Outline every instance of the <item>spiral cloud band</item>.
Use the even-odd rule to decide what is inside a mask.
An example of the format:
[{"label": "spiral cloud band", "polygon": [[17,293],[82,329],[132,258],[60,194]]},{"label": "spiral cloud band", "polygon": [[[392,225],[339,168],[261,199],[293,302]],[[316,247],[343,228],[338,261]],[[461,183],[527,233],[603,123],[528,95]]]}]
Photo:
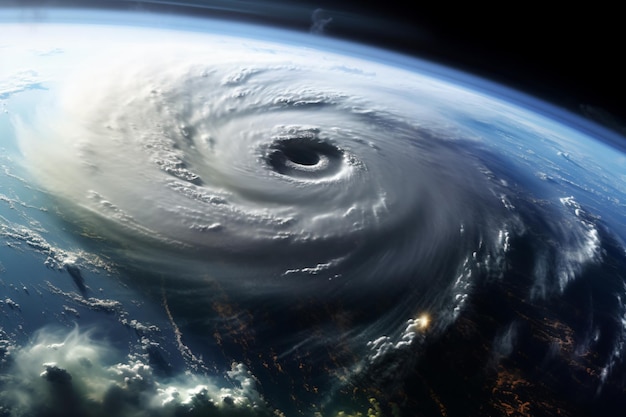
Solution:
[{"label": "spiral cloud band", "polygon": [[359,68],[359,60],[293,48],[250,46],[220,38],[214,47],[185,49],[178,45],[160,46],[158,53],[143,44],[81,69],[61,91],[61,98],[54,109],[44,113],[46,132],[23,130],[21,144],[30,164],[53,192],[106,224],[100,232],[125,242],[149,242],[209,260],[232,259],[254,272],[237,274],[238,279],[254,277],[269,282],[297,276],[333,278],[359,275],[360,286],[382,276],[414,274],[416,264],[440,256],[438,250],[461,238],[459,230],[477,224],[486,199],[485,179],[472,161],[458,152],[454,130],[438,108],[445,108],[449,99],[470,105],[476,96],[427,77],[368,63],[367,72]]}]

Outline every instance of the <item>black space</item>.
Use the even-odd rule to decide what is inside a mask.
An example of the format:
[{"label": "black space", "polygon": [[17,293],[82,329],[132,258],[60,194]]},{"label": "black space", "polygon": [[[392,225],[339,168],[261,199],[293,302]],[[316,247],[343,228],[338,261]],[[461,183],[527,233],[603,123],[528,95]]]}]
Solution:
[{"label": "black space", "polygon": [[[483,76],[545,99],[578,113],[586,113],[612,125],[613,129],[622,129],[626,123],[625,84],[623,80],[626,67],[621,51],[626,37],[623,32],[623,16],[617,6],[607,7],[600,4],[586,3],[582,7],[571,3],[563,10],[548,4],[540,8],[527,3],[504,2],[497,6],[477,4],[473,2],[456,3],[440,2],[436,7],[417,4],[402,6],[400,1],[387,1],[375,3],[345,3],[346,8],[395,23],[392,28],[363,35],[362,39],[385,47],[420,56]],[[344,28],[328,25],[328,32],[346,35]]]},{"label": "black space", "polygon": [[320,7],[332,20],[325,28],[325,35],[363,42],[388,49],[422,57],[488,78],[547,100],[576,113],[584,115],[626,135],[626,85],[622,80],[626,67],[623,56],[623,14],[618,3],[610,6],[599,2],[570,3],[560,8],[555,4],[519,2],[480,4],[473,2],[406,2],[399,0],[371,1],[339,0],[200,0],[170,1],[148,0],[143,1],[121,0],[8,0],[0,4],[35,7],[48,6],[56,7],[71,6],[139,10],[236,19],[306,31],[310,28],[313,11]]}]

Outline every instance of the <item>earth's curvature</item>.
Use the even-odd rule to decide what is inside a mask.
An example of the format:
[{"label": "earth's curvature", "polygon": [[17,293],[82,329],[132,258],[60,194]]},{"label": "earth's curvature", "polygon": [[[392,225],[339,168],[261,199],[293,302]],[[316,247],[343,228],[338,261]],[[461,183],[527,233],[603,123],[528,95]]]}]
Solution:
[{"label": "earth's curvature", "polygon": [[520,94],[425,62],[331,40],[247,26],[212,22],[203,31],[182,29],[190,20],[179,19],[176,28],[160,29],[150,17],[133,25],[113,25],[116,15],[101,15],[97,23],[4,24],[0,92],[3,175],[0,184],[0,286],[0,415],[13,416],[253,416],[612,415],[626,406],[623,354],[626,337],[624,213],[626,155],[608,145],[615,134]]}]

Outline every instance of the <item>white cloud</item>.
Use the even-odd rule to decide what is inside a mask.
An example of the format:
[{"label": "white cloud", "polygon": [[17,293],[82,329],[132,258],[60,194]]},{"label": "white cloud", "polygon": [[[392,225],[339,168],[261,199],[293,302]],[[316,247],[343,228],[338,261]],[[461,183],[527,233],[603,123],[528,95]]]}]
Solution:
[{"label": "white cloud", "polygon": [[212,378],[204,375],[183,374],[172,378],[164,378],[157,376],[141,355],[127,358],[121,362],[116,362],[120,355],[109,343],[93,338],[93,332],[82,332],[76,328],[68,333],[47,329],[41,329],[30,345],[20,348],[13,347],[0,375],[0,409],[11,417],[30,415],[45,416],[63,415],[68,416],[176,416],[199,415],[224,416],[270,416],[275,411],[265,401],[257,389],[256,378],[241,364],[235,364],[224,376]]}]

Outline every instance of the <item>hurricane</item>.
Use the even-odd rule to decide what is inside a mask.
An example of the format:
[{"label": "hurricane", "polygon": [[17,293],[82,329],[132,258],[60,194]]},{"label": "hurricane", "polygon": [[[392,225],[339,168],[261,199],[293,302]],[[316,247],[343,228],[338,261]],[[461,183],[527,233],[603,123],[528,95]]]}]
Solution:
[{"label": "hurricane", "polygon": [[[409,95],[402,84],[378,86],[376,76],[340,65],[339,58],[317,65],[298,56],[291,60],[260,51],[242,62],[242,52],[229,45],[218,46],[231,52],[216,55],[213,50],[181,53],[173,46],[157,54],[144,47],[116,56],[111,65],[92,64],[90,71],[81,71],[63,91],[58,106],[44,113],[46,132],[25,130],[21,144],[29,164],[56,195],[100,225],[97,230],[121,246],[146,247],[199,260],[218,278],[232,284],[252,285],[256,291],[322,291],[327,295],[344,286],[351,291],[409,286],[427,290],[438,273],[431,269],[481,244],[493,245],[499,227],[497,185],[486,176],[480,160],[459,150],[473,144],[467,132],[451,133],[441,114],[437,114],[436,82],[423,78]],[[329,83],[328,72],[337,73]]]},{"label": "hurricane", "polygon": [[[164,311],[187,372],[206,376],[221,368],[217,357],[234,364],[228,372],[243,384],[239,392],[255,392],[241,402],[280,406],[255,408],[260,414],[284,410],[309,416],[302,409],[340,414],[356,399],[364,401],[377,413],[407,411],[422,399],[428,407],[444,407],[425,380],[415,377],[416,369],[429,378],[437,372],[426,365],[437,347],[462,344],[496,370],[530,330],[520,317],[531,318],[546,336],[541,342],[570,360],[584,350],[599,349],[600,354],[581,365],[598,377],[589,385],[599,393],[620,361],[626,336],[626,327],[617,320],[607,327],[599,324],[598,301],[615,317],[623,317],[625,289],[604,259],[610,251],[622,263],[621,238],[593,210],[599,203],[583,193],[560,164],[569,164],[574,171],[586,163],[584,149],[567,150],[583,134],[493,95],[486,89],[433,75],[428,68],[419,71],[326,50],[203,33],[200,41],[114,42],[74,65],[54,86],[55,97],[40,104],[33,116],[13,118],[22,165],[53,203],[56,217],[88,248],[93,248],[123,276],[122,281]],[[553,323],[568,315],[553,304],[564,305],[599,271],[611,282],[580,308],[589,314],[587,324],[557,349],[555,339],[575,331]],[[62,257],[53,258],[75,281],[83,297],[53,290],[67,299],[94,307],[79,267]],[[82,345],[93,362],[101,361],[108,350],[75,329],[64,342],[70,350]],[[77,362],[60,369],[56,358],[41,375],[49,380],[84,374]],[[122,384],[119,375],[134,374],[130,364],[100,372],[97,385]],[[170,369],[167,381],[179,381],[156,346],[147,350],[152,366]],[[249,389],[254,373],[269,373],[261,394]],[[202,409],[200,389],[189,388],[188,409]],[[169,404],[167,389],[151,383],[154,398]],[[17,357],[39,355],[46,343],[40,342]],[[592,180],[607,190],[610,176],[598,175]],[[2,235],[20,238],[20,229],[11,229]],[[532,314],[524,307],[529,303],[542,306]],[[492,309],[502,314],[499,319],[486,319]],[[131,326],[142,336],[147,329],[135,323]],[[475,321],[487,329],[477,337]],[[487,290],[499,295],[482,301]]]}]

